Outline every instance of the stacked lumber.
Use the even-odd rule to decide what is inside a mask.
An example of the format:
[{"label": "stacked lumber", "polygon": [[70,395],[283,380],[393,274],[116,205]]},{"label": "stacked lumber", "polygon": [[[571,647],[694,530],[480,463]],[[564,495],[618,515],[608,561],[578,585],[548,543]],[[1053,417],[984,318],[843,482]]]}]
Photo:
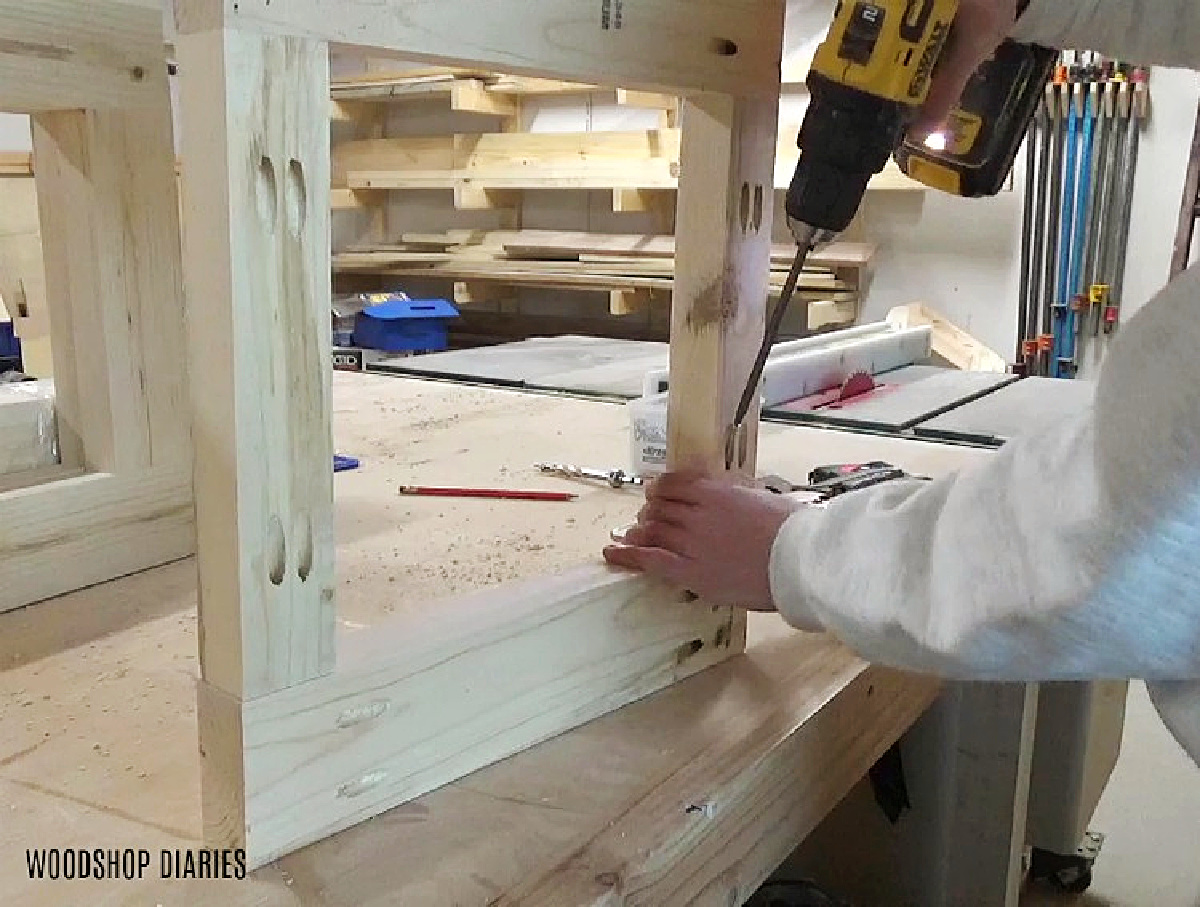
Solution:
[{"label": "stacked lumber", "polygon": [[[490,96],[500,99],[507,99],[538,95],[544,96],[612,91],[596,84],[503,74],[484,69],[464,67],[426,67],[395,72],[377,71],[331,80],[331,94],[334,101],[400,101],[425,97],[433,98],[453,97],[456,87],[466,83],[475,83]],[[482,112],[466,108],[466,112]]]},{"label": "stacked lumber", "polygon": [[27,152],[0,152],[0,177],[27,177],[33,175],[33,169],[32,154]]},{"label": "stacked lumber", "polygon": [[[431,188],[501,190],[546,188],[636,190],[676,190],[680,168],[680,129],[664,128],[650,130],[561,133],[463,133],[454,135],[365,139],[337,143],[333,149],[333,187],[338,190],[389,190]],[[776,188],[787,188],[796,163],[795,132],[786,127],[780,132],[776,169]],[[912,189],[920,186],[899,172],[893,163],[870,183],[873,189]]]},{"label": "stacked lumber", "polygon": [[[647,201],[628,194],[676,190],[679,172],[678,98],[656,93],[458,68],[431,68],[401,73],[377,73],[337,80],[332,84],[333,118],[345,122],[378,123],[378,105],[425,99],[445,99],[452,111],[500,118],[481,132],[431,137],[384,138],[377,135],[334,145],[335,207],[369,207],[371,203],[363,194],[374,190],[454,188],[459,208],[511,207],[482,194],[536,188],[613,189],[615,210],[646,210]],[[534,133],[520,131],[521,99],[532,96],[613,93],[617,105],[662,111],[659,129],[627,132]],[[787,188],[795,166],[797,125],[781,124],[778,140],[775,188]],[[923,188],[891,165],[871,182],[872,189],[906,190]]]},{"label": "stacked lumber", "polygon": [[622,132],[549,133],[482,133],[421,137],[367,139],[338,143],[332,151],[333,188],[364,189],[455,188],[465,184],[483,188],[508,189],[551,188],[601,189],[673,188],[677,185],[680,133],[677,129]]},{"label": "stacked lumber", "polygon": [[[628,314],[659,300],[666,302],[674,285],[675,243],[673,236],[526,231],[452,231],[442,234],[403,234],[398,243],[349,249],[334,256],[334,272],[444,279],[455,282],[455,299],[464,304],[490,295],[477,289],[478,283],[609,292],[611,313]],[[797,299],[819,304],[818,327],[850,321],[856,316],[859,291],[874,250],[868,244],[836,243],[812,256],[798,286]],[[778,294],[795,254],[795,246],[780,244],[773,249],[771,287]]]}]

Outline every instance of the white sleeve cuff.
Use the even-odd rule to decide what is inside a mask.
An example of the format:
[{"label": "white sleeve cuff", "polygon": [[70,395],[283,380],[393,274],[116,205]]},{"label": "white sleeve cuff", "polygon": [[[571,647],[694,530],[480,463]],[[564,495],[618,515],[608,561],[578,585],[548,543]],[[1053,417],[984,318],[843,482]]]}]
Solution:
[{"label": "white sleeve cuff", "polygon": [[809,604],[811,596],[804,579],[804,572],[810,560],[805,554],[809,549],[808,540],[825,514],[822,508],[804,507],[792,515],[780,529],[773,544],[769,563],[770,585],[774,604],[787,623],[805,632],[824,632],[824,627]]}]

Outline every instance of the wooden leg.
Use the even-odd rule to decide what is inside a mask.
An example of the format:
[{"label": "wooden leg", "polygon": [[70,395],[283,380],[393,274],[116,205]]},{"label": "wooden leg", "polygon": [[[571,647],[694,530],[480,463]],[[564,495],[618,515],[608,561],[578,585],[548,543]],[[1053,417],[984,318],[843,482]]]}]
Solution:
[{"label": "wooden leg", "polygon": [[[677,271],[672,312],[670,442],[674,466],[693,466],[719,471],[725,469],[727,431],[764,332],[770,265],[773,175],[778,100],[776,96],[741,98],[710,94],[691,97],[684,103],[676,250]],[[754,470],[758,412],[754,412],[735,448],[734,470],[751,476]]]},{"label": "wooden leg", "polygon": [[956,684],[949,688],[944,706],[950,709],[957,727],[956,759],[948,806],[950,813],[941,857],[945,875],[943,904],[972,904],[981,907],[1016,907],[1019,899],[1038,696],[1037,684]]},{"label": "wooden leg", "polygon": [[200,698],[205,777],[221,776],[222,784],[205,784],[205,822],[214,840],[238,840],[246,828],[239,804],[243,787],[239,710],[243,702],[330,673],[334,659],[334,600],[330,362],[328,49],[321,42],[219,30],[181,36],[179,58],[188,76],[183,82],[186,240],[191,360],[197,373],[193,392],[202,673],[211,694]]},{"label": "wooden leg", "polygon": [[61,447],[65,464],[124,473],[164,462],[187,462],[189,454],[185,400],[186,392],[182,319],[179,233],[170,117],[164,73],[162,79],[162,105],[126,110],[61,111],[37,115],[33,122],[34,151],[54,357]]},{"label": "wooden leg", "polygon": [[956,683],[947,685],[937,701],[900,742],[911,809],[894,826],[885,819],[865,779],[798,851],[780,873],[812,877],[846,899],[883,907],[916,904],[926,907],[1016,907],[1019,897],[1038,690],[1035,685]]},{"label": "wooden leg", "polygon": [[[681,170],[676,230],[676,274],[672,305],[668,455],[670,467],[697,467],[718,472],[725,469],[729,426],[764,332],[770,265],[772,222],[772,191],[778,108],[777,94],[745,99],[707,93],[687,99],[682,112]],[[733,447],[736,458],[729,468],[745,477],[754,477],[758,420],[757,407]],[[746,622],[745,612],[733,612],[735,646],[744,646]]]}]

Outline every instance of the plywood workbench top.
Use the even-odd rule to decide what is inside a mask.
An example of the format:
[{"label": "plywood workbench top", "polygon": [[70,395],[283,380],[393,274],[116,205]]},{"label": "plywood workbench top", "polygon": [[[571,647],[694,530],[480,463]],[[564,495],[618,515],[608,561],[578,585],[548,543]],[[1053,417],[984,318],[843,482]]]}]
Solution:
[{"label": "plywood workbench top", "polygon": [[[739,881],[778,861],[933,698],[933,682],[867,667],[830,640],[793,633],[772,616],[753,619],[748,654],[273,864],[240,882],[131,882],[30,882],[24,850],[37,847],[198,847],[200,823],[194,692],[196,671],[195,568],[189,560],[0,617],[0,904],[423,905],[665,903],[727,903]],[[626,465],[625,412],[610,404],[403,379],[338,375],[334,383],[337,451],[362,458],[362,470],[337,476],[340,627],[345,633],[365,633],[384,613],[436,606],[437,598],[557,570],[597,556],[611,529],[634,518],[641,495],[537,475],[531,464],[545,459],[605,467]],[[963,449],[798,428],[764,427],[761,469],[799,477],[818,461],[887,458],[916,471],[944,471],[981,454]],[[395,486],[415,483],[575,489],[581,497],[571,504],[400,498]]]}]

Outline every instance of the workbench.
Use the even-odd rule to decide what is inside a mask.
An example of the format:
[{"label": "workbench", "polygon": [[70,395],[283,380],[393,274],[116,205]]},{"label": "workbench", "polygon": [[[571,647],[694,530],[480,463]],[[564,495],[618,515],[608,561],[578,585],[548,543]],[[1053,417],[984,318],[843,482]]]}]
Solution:
[{"label": "workbench", "polygon": [[[866,665],[830,638],[795,633],[774,616],[752,616],[747,653],[267,866],[240,883],[141,881],[30,883],[24,865],[26,847],[202,847],[194,685],[197,674],[195,563],[187,560],[0,617],[0,797],[7,811],[0,829],[0,904],[85,902],[240,905],[325,904],[477,905],[740,904],[935,700],[938,682]],[[622,464],[626,450],[626,412],[614,404],[392,377],[338,375],[333,385],[337,452],[361,457],[362,469],[336,476],[339,625],[344,646],[369,642],[371,625],[387,614],[458,592],[552,572],[598,554],[612,529],[633,519],[641,494],[540,476],[531,465],[545,459],[601,465]],[[987,451],[766,423],[760,449],[760,471],[799,477],[818,462],[883,457],[916,472],[938,473],[987,458]],[[576,502],[449,501],[397,497],[396,486],[413,482],[577,490]],[[981,840],[950,839],[945,847],[980,849]]]}]

